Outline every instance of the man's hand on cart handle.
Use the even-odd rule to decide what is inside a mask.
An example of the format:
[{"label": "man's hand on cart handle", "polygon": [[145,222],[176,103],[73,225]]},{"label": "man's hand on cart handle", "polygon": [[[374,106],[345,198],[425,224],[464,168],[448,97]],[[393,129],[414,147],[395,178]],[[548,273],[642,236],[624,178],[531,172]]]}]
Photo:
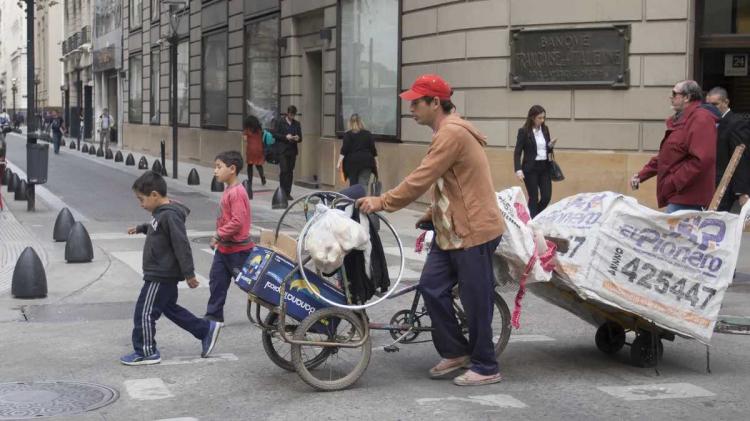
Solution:
[{"label": "man's hand on cart handle", "polygon": [[638,190],[640,182],[640,179],[638,174],[634,174],[630,181],[630,185],[632,190]]},{"label": "man's hand on cart handle", "polygon": [[359,209],[362,213],[368,214],[381,211],[383,210],[382,202],[379,197],[374,196],[371,196],[358,199],[356,203]]}]

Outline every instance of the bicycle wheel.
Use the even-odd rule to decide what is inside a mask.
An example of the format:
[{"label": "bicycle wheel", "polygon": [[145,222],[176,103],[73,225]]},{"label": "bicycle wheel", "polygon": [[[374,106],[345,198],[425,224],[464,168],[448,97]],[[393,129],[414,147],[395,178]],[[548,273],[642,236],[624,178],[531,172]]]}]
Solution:
[{"label": "bicycle wheel", "polygon": [[[492,323],[493,338],[493,342],[496,358],[503,352],[509,340],[511,332],[511,315],[508,307],[502,296],[495,292],[494,302],[495,306]],[[455,293],[454,295],[454,306],[459,323],[464,334],[468,336],[468,323],[459,298]]]},{"label": "bicycle wheel", "polygon": [[[263,329],[262,334],[262,342],[264,350],[272,362],[281,368],[294,373],[295,368],[292,362],[291,349],[291,345],[283,340],[278,331]],[[304,352],[303,357],[306,366],[310,368],[316,367],[325,361],[331,351],[327,348],[319,348],[317,353]],[[290,317],[286,317],[286,332],[287,336],[292,336],[299,325],[298,322]],[[265,325],[278,326],[278,321],[279,317],[277,313],[269,312],[265,319]]]},{"label": "bicycle wheel", "polygon": [[[320,346],[293,344],[291,348],[294,366],[298,374],[305,383],[321,391],[332,391],[345,389],[355,383],[363,374],[369,363],[371,352],[371,340],[369,337],[360,347],[350,348],[333,346],[324,348]],[[363,319],[351,311],[335,308],[326,308],[317,311],[305,318],[295,332],[293,339],[303,341],[320,341],[342,343],[355,343],[361,341],[366,332]],[[326,348],[329,352],[328,358],[316,368],[307,367],[303,362],[304,352],[315,353]]]}]

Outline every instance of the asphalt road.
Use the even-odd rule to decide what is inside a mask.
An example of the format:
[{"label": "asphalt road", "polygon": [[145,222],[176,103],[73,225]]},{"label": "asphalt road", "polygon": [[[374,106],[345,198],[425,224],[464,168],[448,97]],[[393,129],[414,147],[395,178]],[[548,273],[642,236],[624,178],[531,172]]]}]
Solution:
[{"label": "asphalt road", "polygon": [[[123,367],[117,358],[131,350],[132,306],[141,285],[137,271],[143,238],[120,235],[127,226],[149,219],[129,189],[139,171],[131,167],[112,168],[64,148],[60,156],[50,155],[49,182],[44,187],[84,217],[97,247],[97,262],[107,260],[97,281],[56,301],[35,307],[31,301],[24,310],[30,321],[0,323],[0,353],[3,357],[0,381],[74,380],[106,384],[121,392],[118,401],[94,412],[67,418],[79,420],[127,420],[190,419],[208,420],[283,419],[430,419],[546,419],[553,420],[624,419],[747,420],[750,383],[750,336],[715,335],[711,345],[711,373],[706,373],[706,348],[698,342],[679,338],[665,344],[664,358],[657,370],[632,367],[628,357],[629,347],[612,356],[599,352],[594,345],[595,328],[563,310],[528,294],[524,300],[520,330],[515,331],[499,362],[505,379],[501,384],[472,388],[458,388],[449,381],[427,379],[427,370],[439,359],[430,342],[400,346],[399,352],[385,353],[381,347],[390,343],[388,333],[374,332],[371,362],[361,379],[349,390],[330,393],[315,392],[295,375],[277,368],[264,353],[259,332],[245,317],[245,297],[233,286],[227,304],[227,326],[222,332],[213,359],[199,359],[200,343],[167,320],[159,320],[157,339],[164,363],[146,367]],[[187,227],[195,233],[213,230],[218,195],[170,184],[171,194],[193,209]],[[56,213],[42,201],[36,214],[15,211],[18,218],[47,242]],[[369,312],[371,320],[387,322],[393,313],[409,306],[411,295],[388,301]],[[208,296],[208,288],[181,291],[180,303],[200,316]],[[193,236],[197,272],[206,278],[212,257],[206,250],[205,237]],[[23,141],[18,137],[9,141],[8,159],[25,170]],[[271,226],[278,213],[255,208],[256,224]],[[84,269],[58,263],[68,280]],[[59,257],[60,245],[52,245],[50,255],[53,267]],[[419,259],[413,258],[408,266],[418,271]],[[513,295],[504,293],[505,300],[512,306]],[[750,260],[744,249],[740,261]],[[48,276],[56,282],[65,282],[58,276]]]}]

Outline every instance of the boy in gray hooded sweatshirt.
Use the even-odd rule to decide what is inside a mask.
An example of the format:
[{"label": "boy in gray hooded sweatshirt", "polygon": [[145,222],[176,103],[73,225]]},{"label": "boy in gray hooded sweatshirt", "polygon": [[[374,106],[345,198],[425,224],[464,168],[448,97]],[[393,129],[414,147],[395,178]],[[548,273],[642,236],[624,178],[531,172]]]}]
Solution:
[{"label": "boy in gray hooded sweatshirt", "polygon": [[177,304],[178,293],[177,284],[182,280],[186,280],[189,287],[194,289],[199,285],[195,276],[191,248],[186,232],[185,221],[189,211],[187,207],[179,203],[171,201],[167,196],[167,185],[162,176],[152,171],[147,171],[134,182],[132,188],[142,207],[153,214],[151,222],[127,229],[129,234],[143,233],[147,235],[143,253],[143,277],[144,283],[136,304],[132,337],[134,352],[120,358],[120,362],[125,365],[149,365],[161,362],[160,354],[156,346],[155,335],[155,323],[162,314],[202,342],[202,357],[208,357],[215,345],[222,324],[198,318],[189,311]]}]

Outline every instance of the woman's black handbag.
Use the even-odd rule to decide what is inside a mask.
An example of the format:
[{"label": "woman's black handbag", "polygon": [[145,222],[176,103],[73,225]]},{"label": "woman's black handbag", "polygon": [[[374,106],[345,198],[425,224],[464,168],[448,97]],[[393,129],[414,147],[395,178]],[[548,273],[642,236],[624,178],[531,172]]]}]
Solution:
[{"label": "woman's black handbag", "polygon": [[550,174],[551,180],[556,182],[563,181],[565,177],[561,168],[554,158],[554,154],[550,154]]}]

